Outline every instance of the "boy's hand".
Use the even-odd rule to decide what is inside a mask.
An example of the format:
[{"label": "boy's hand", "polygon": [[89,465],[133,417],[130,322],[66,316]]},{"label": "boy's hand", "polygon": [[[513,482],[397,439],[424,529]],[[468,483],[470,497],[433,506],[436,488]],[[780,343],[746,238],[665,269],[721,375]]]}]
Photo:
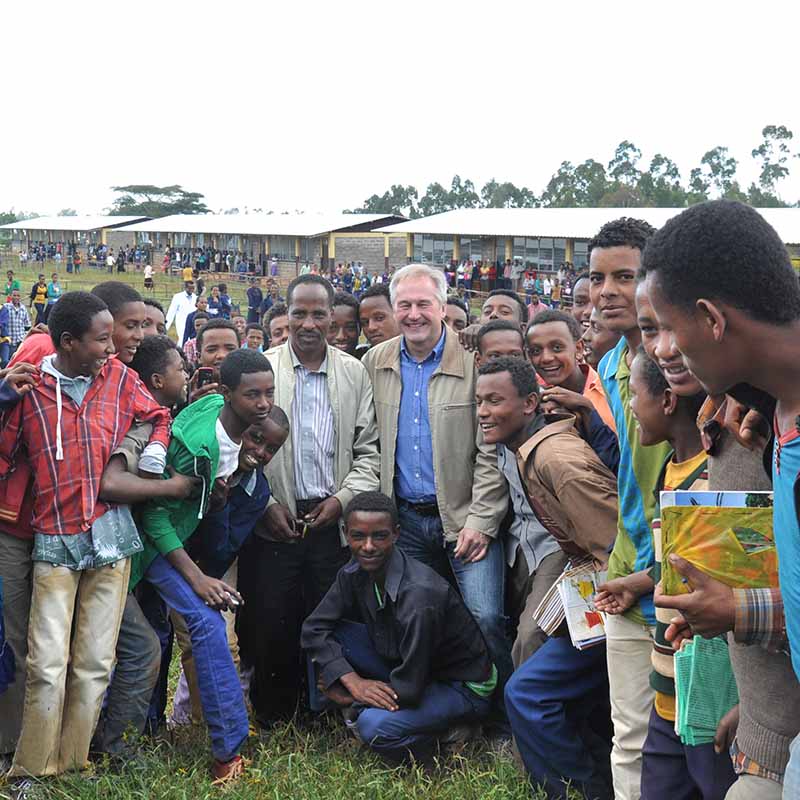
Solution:
[{"label": "boy's hand", "polygon": [[172,499],[181,500],[185,499],[191,496],[195,489],[201,485],[201,479],[197,477],[184,475],[176,472],[173,467],[167,465],[167,470],[171,477],[164,481],[164,484],[170,487],[168,496]]},{"label": "boy's hand", "polygon": [[244,603],[243,599],[237,591],[222,581],[205,575],[201,573],[192,581],[192,588],[199,597],[210,607],[221,611],[228,609],[233,611]]},{"label": "boy's hand", "polygon": [[458,338],[461,345],[464,349],[470,352],[478,352],[478,341],[477,336],[478,332],[482,326],[479,324],[474,324],[469,326],[458,332]]},{"label": "boy's hand", "polygon": [[771,431],[770,423],[757,411],[749,408],[731,397],[727,396],[725,408],[724,427],[730,431],[742,445],[751,450],[762,453],[768,443]]},{"label": "boy's hand", "polygon": [[266,524],[268,537],[278,541],[291,541],[298,538],[299,534],[296,530],[295,519],[289,509],[279,503],[275,503],[267,507],[264,517]]},{"label": "boy's hand", "polygon": [[[693,633],[709,639],[732,630],[735,622],[735,602],[732,588],[706,574],[684,559],[672,553],[668,558],[674,568],[685,580],[690,593],[674,596],[664,595],[658,586],[653,600],[657,607],[678,610]],[[676,619],[670,622],[678,626],[682,620]]]},{"label": "boy's hand", "polygon": [[321,528],[332,525],[338,521],[342,513],[342,507],[340,501],[335,497],[331,496],[322,501],[304,516],[304,521],[308,523],[310,529],[314,529]]},{"label": "boy's hand", "polygon": [[340,681],[356,702],[372,707],[393,711],[399,710],[396,693],[391,686],[381,681],[365,679],[353,672],[340,677]]},{"label": "boy's hand", "polygon": [[19,396],[23,396],[32,390],[39,382],[41,378],[39,368],[31,364],[23,362],[19,362],[9,369],[6,374],[4,380]]},{"label": "boy's hand", "polygon": [[739,720],[739,706],[738,704],[724,715],[719,724],[714,739],[714,749],[717,754],[728,753],[733,743],[738,728]]},{"label": "boy's hand", "polygon": [[218,393],[219,389],[219,382],[208,383],[199,388],[197,384],[200,373],[196,370],[189,382],[188,403],[190,404],[207,395],[214,393]]},{"label": "boy's hand", "polygon": [[606,582],[599,587],[594,599],[594,604],[597,610],[612,615],[622,614],[628,610],[636,603],[638,598],[634,591],[626,585],[625,578],[621,577]]}]

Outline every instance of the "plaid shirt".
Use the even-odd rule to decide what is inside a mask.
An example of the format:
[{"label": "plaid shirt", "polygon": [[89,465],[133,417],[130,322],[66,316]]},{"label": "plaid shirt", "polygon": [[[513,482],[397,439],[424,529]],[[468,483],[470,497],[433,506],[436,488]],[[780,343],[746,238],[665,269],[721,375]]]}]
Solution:
[{"label": "plaid shirt", "polygon": [[773,653],[783,652],[788,654],[788,645],[782,596],[780,588],[758,588],[754,589],[734,589],[735,612],[734,637],[737,642],[749,645],[759,645],[766,650]]},{"label": "plaid shirt", "polygon": [[56,378],[43,372],[40,384],[0,419],[0,479],[6,478],[13,470],[20,447],[24,445],[35,480],[35,495],[32,524],[35,532],[46,534],[76,534],[89,529],[95,520],[111,507],[98,499],[101,476],[111,454],[120,444],[134,421],[152,422],[154,427],[150,441],[169,445],[170,419],[169,410],[158,405],[134,371],[128,369],[117,359],[109,359],[90,387],[80,408],[62,391],[61,438],[65,451],[64,458],[57,459],[57,435],[58,419]]},{"label": "plaid shirt", "polygon": [[12,345],[19,344],[25,337],[27,330],[31,328],[31,320],[27,309],[21,302],[19,306],[16,306],[12,303],[6,303],[5,307],[7,311],[7,334]]},{"label": "plaid shirt", "polygon": [[737,775],[751,775],[773,781],[780,784],[783,784],[783,774],[772,771],[760,765],[754,760],[746,755],[743,751],[739,750],[736,740],[735,739],[730,749],[730,755],[732,760],[734,771]]}]

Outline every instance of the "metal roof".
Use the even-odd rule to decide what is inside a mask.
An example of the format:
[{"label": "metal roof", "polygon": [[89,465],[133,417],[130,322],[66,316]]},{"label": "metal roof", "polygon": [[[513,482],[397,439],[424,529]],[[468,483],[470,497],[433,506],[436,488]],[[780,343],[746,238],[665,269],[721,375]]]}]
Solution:
[{"label": "metal roof", "polygon": [[114,228],[148,219],[144,216],[123,216],[100,215],[96,216],[63,216],[41,217],[25,220],[20,220],[0,226],[0,229],[16,229],[34,231],[42,231],[46,230],[72,232],[86,232],[106,228]]},{"label": "metal roof", "polygon": [[[684,209],[675,208],[511,208],[507,209],[459,209],[378,229],[395,233],[408,233],[474,236],[518,236],[587,239],[592,238],[606,222],[625,216],[643,219],[657,228]],[[757,209],[776,230],[786,244],[800,244],[800,208],[761,208]]]},{"label": "metal roof", "polygon": [[381,223],[390,227],[393,219],[399,221],[404,218],[385,214],[309,214],[234,214],[172,215],[134,224],[126,227],[126,231],[173,233],[237,235],[267,235],[313,237],[368,223]]}]

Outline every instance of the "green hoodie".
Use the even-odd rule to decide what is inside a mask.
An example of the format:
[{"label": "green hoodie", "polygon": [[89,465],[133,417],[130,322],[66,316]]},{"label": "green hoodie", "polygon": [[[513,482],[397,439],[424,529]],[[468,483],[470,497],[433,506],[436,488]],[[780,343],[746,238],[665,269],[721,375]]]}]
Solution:
[{"label": "green hoodie", "polygon": [[[203,485],[186,500],[165,499],[153,500],[143,505],[140,515],[140,527],[144,548],[132,558],[129,590],[135,587],[158,554],[165,555],[183,547],[206,513],[219,462],[219,448],[216,432],[216,423],[224,404],[224,398],[218,394],[211,394],[194,402],[180,412],[173,423],[171,440],[167,453],[166,465],[179,474],[201,477]],[[164,478],[169,477],[169,473],[165,471]]]}]

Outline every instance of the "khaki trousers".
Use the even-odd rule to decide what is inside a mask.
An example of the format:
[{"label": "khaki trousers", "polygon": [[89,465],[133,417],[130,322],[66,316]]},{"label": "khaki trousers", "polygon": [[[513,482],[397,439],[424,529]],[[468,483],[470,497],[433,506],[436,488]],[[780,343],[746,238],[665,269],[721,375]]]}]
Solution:
[{"label": "khaki trousers", "polygon": [[16,748],[22,722],[25,689],[28,628],[31,600],[32,563],[30,559],[33,541],[20,539],[0,531],[0,577],[2,581],[3,603],[3,620],[6,639],[14,655],[15,669],[14,681],[0,696],[0,755],[12,754]]},{"label": "khaki trousers", "polygon": [[[198,680],[192,653],[191,639],[188,628],[183,618],[170,608],[170,616],[181,653],[181,664],[188,688],[191,708],[191,721],[196,724],[203,722],[203,717]],[[233,661],[238,673],[240,666],[238,639],[235,630],[236,616],[234,612],[226,610],[221,612],[226,625],[226,633]],[[223,576],[221,580],[232,588],[237,588],[238,576],[238,559],[236,559]]]},{"label": "khaki trousers", "polygon": [[560,550],[550,554],[541,560],[533,575],[529,574],[529,568],[523,550],[519,547],[509,577],[509,610],[518,620],[516,637],[512,649],[512,659],[515,670],[538,650],[547,638],[532,617],[533,612],[537,607],[546,593],[564,570],[568,560],[566,555]]},{"label": "khaki trousers", "polygon": [[611,764],[615,796],[616,800],[639,800],[641,793],[642,748],[647,735],[650,714],[654,701],[654,690],[650,687],[651,657],[653,642],[653,632],[649,626],[635,623],[622,616],[607,615],[606,622],[608,676],[610,688],[611,714],[614,730]]},{"label": "khaki trousers", "polygon": [[740,775],[728,791],[724,800],[781,800],[783,793],[782,785],[774,781],[764,778],[751,775]]},{"label": "khaki trousers", "polygon": [[97,569],[78,571],[41,562],[33,564],[33,589],[28,637],[27,677],[21,734],[9,776],[38,776],[58,774],[70,769],[82,769],[87,761],[90,742],[96,726],[104,693],[109,682],[126,595],[130,570],[130,559],[123,560]]}]

